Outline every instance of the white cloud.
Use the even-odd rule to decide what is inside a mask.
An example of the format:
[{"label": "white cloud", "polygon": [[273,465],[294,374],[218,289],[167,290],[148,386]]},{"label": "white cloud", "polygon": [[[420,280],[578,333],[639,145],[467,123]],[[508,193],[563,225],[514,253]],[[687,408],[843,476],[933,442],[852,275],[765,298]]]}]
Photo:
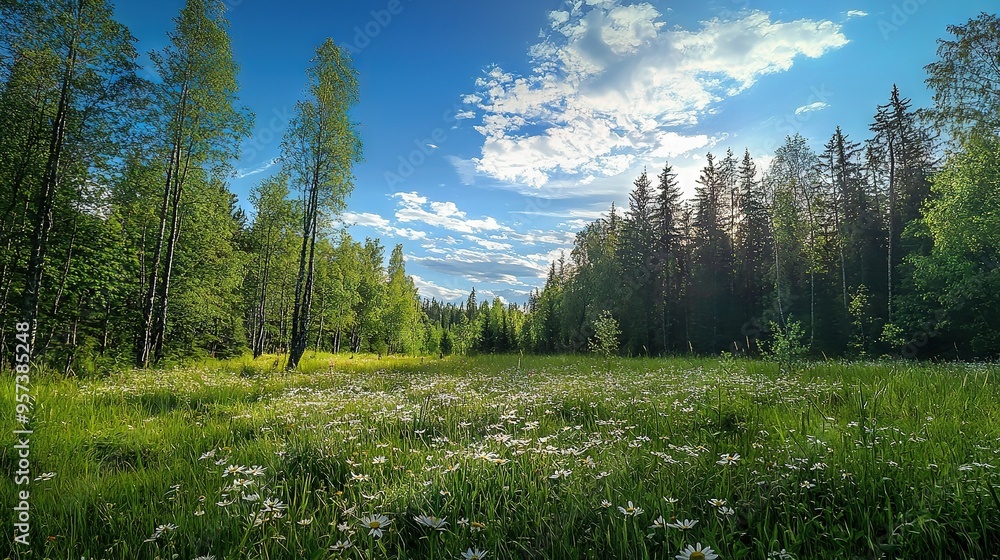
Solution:
[{"label": "white cloud", "polygon": [[389,220],[377,214],[371,213],[366,213],[344,212],[341,217],[344,223],[348,223],[356,225],[372,227],[378,229],[389,227],[390,223]]},{"label": "white cloud", "polygon": [[341,217],[342,224],[353,225],[373,228],[380,233],[410,240],[420,240],[427,239],[427,233],[423,231],[392,226],[389,220],[377,214],[364,212],[362,213],[344,212]]},{"label": "white cloud", "polygon": [[822,102],[814,102],[800,107],[799,107],[793,112],[797,115],[810,112],[819,111],[829,107],[828,103]]},{"label": "white cloud", "polygon": [[508,251],[513,249],[512,245],[509,244],[482,238],[471,235],[466,235],[465,238],[489,250],[496,251]]},{"label": "white cloud", "polygon": [[453,167],[458,175],[460,180],[463,185],[472,185],[475,183],[476,175],[476,164],[474,160],[463,159],[456,156],[446,156],[446,158]]},{"label": "white cloud", "polygon": [[452,301],[466,298],[470,290],[465,290],[440,286],[429,280],[425,280],[419,276],[415,275],[410,275],[420,295],[427,298],[435,298],[442,301]]},{"label": "white cloud", "polygon": [[236,177],[240,179],[262,173],[279,163],[279,158],[275,158],[262,164],[255,168],[249,169],[241,169],[237,171]]},{"label": "white cloud", "polygon": [[395,216],[398,222],[420,222],[428,225],[466,234],[497,230],[502,231],[510,229],[506,226],[501,225],[495,218],[488,216],[477,219],[468,218],[466,213],[459,210],[454,202],[432,202],[428,203],[426,197],[421,196],[414,192],[405,193],[401,192],[393,194],[399,201]]},{"label": "white cloud", "polygon": [[848,18],[865,17],[869,15],[868,13],[862,10],[849,10],[846,14]]},{"label": "white cloud", "polygon": [[468,119],[475,118],[476,114],[474,111],[468,110],[464,110],[456,113],[455,115],[455,119]]},{"label": "white cloud", "polygon": [[562,179],[576,179],[576,184],[587,184],[597,178],[617,175],[650,158],[676,157],[714,144],[718,139],[689,129],[722,100],[746,90],[764,75],[787,71],[799,56],[815,58],[848,42],[836,23],[803,19],[789,22],[773,21],[768,14],[755,10],[730,21],[711,19],[694,31],[667,27],[660,12],[647,2],[624,6],[621,0],[589,0],[567,3],[565,10],[550,12],[548,36],[528,50],[534,68],[528,76],[513,75],[494,65],[477,82],[477,92],[462,99],[483,111],[482,123],[475,128],[485,137],[480,157],[473,160],[478,172],[508,183],[537,189]]}]

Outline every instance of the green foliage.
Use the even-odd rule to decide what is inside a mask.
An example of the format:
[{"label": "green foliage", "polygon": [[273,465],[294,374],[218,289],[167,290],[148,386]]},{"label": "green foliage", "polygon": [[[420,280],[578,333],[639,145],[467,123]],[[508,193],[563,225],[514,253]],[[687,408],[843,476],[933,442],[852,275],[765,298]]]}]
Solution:
[{"label": "green foliage", "polygon": [[938,40],[938,60],[925,67],[928,75],[926,82],[934,95],[935,107],[926,111],[939,129],[946,131],[959,140],[964,140],[981,133],[994,134],[1000,127],[1000,68],[996,63],[997,51],[996,46],[1000,40],[1000,17],[985,11],[963,25],[948,25],[947,30],[953,36]]},{"label": "green foliage", "polygon": [[921,224],[932,248],[928,255],[913,255],[909,260],[914,266],[914,280],[925,305],[917,308],[924,313],[911,318],[919,332],[940,331],[965,353],[995,357],[1000,346],[1000,264],[1000,139],[993,136],[974,136],[964,146],[963,151],[951,155],[941,172],[935,177],[933,187],[934,197],[927,207]]},{"label": "green foliage", "polygon": [[848,306],[852,326],[851,345],[852,349],[861,357],[865,357],[870,346],[869,319],[871,315],[869,291],[865,285],[861,284],[856,290],[851,297]]},{"label": "green foliage", "polygon": [[[302,205],[301,240],[292,311],[288,369],[294,370],[309,344],[309,334],[312,323],[314,288],[316,269],[316,247],[321,221],[327,213],[337,214],[344,209],[346,197],[353,191],[353,165],[361,160],[362,145],[357,126],[350,118],[350,111],[358,102],[358,76],[347,49],[337,46],[329,37],[316,50],[316,54],[308,71],[307,99],[297,102],[294,116],[288,126],[281,144],[283,170],[287,172],[294,187],[300,192]],[[384,340],[379,346],[387,346]]]},{"label": "green foliage", "polygon": [[786,375],[794,373],[798,370],[800,360],[804,357],[808,347],[804,344],[806,334],[800,321],[794,321],[788,316],[783,325],[771,322],[771,329],[772,337],[766,353],[768,357],[778,364],[779,370]]},{"label": "green foliage", "polygon": [[590,340],[589,345],[591,351],[607,358],[617,354],[620,346],[620,342],[621,330],[617,321],[609,311],[603,311],[593,323],[594,333]]}]

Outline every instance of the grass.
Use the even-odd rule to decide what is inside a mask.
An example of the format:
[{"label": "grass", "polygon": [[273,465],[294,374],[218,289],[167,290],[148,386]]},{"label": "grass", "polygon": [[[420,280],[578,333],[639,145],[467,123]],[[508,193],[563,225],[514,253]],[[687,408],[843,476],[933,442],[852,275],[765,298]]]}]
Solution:
[{"label": "grass", "polygon": [[[88,379],[34,378],[31,504],[32,553],[0,548],[0,558],[94,559],[454,558],[479,548],[494,558],[672,558],[690,543],[710,546],[724,558],[996,558],[1000,553],[1000,397],[996,366],[825,362],[805,366],[792,375],[779,375],[775,365],[757,361],[676,358],[608,361],[577,357],[382,358],[315,355],[304,360],[302,373],[284,374],[275,356],[196,364],[162,371],[125,371]],[[0,437],[6,449],[0,471],[16,471],[13,412],[7,412]],[[13,477],[3,476],[0,489],[5,504],[15,504]],[[389,520],[380,539],[369,535],[369,521],[381,514]],[[443,532],[416,522],[417,516],[445,517]],[[14,402],[14,386],[8,378],[0,386],[0,400]],[[698,521],[690,530],[666,526],[687,519]]]}]

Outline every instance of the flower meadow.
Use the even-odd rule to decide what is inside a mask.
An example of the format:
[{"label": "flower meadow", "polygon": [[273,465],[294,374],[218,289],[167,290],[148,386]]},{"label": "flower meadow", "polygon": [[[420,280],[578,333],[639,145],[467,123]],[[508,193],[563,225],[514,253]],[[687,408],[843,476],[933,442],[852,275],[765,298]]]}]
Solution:
[{"label": "flower meadow", "polygon": [[[75,379],[40,374],[35,378],[32,451],[32,553],[0,550],[0,557],[77,559],[494,558],[838,559],[851,558],[995,558],[1000,556],[1000,396],[996,365],[820,362],[780,375],[776,365],[754,360],[693,358],[600,360],[584,357],[383,358],[308,354],[299,373],[285,374],[274,356]],[[16,470],[10,412],[5,417],[3,471]],[[0,484],[5,504],[15,503],[13,479],[6,475]],[[14,384],[5,378],[3,396],[11,402]]]}]

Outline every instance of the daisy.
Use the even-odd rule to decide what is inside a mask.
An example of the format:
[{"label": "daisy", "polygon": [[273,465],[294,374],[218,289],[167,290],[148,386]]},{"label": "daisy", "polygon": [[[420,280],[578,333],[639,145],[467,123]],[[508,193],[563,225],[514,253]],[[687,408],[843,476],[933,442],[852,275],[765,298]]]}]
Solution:
[{"label": "daisy", "polygon": [[344,551],[354,545],[349,539],[342,541],[338,540],[335,544],[330,546],[330,550],[334,552],[339,552]]},{"label": "daisy", "polygon": [[255,465],[250,468],[250,469],[246,471],[246,474],[254,476],[263,476],[266,469],[266,467],[259,466]]},{"label": "daisy", "polygon": [[657,519],[655,519],[650,527],[652,529],[662,529],[666,527],[666,522],[661,514]]},{"label": "daisy", "polygon": [[477,548],[475,549],[471,548],[471,547],[461,554],[464,560],[480,560],[484,558],[488,553]]},{"label": "daisy", "polygon": [[634,506],[633,502],[629,501],[627,507],[618,506],[618,510],[625,516],[636,516],[644,512],[642,508]]},{"label": "daisy", "polygon": [[681,553],[675,556],[675,559],[680,560],[714,560],[719,558],[718,554],[715,553],[711,547],[704,547],[703,549],[701,544],[699,543],[695,546],[687,545],[687,547],[681,551]]},{"label": "daisy", "polygon": [[370,516],[362,517],[360,520],[362,526],[369,529],[369,535],[380,539],[385,529],[391,524],[391,520],[386,515],[372,515]]},{"label": "daisy", "polygon": [[242,474],[246,474],[246,467],[239,465],[229,465],[223,470],[222,475],[224,477],[231,475]]},{"label": "daisy", "polygon": [[272,499],[268,498],[263,502],[262,511],[264,512],[279,511],[288,507],[279,500]]},{"label": "daisy", "polygon": [[444,531],[447,524],[446,518],[440,518],[433,516],[418,515],[414,517],[415,521],[419,524],[432,529],[440,531]]},{"label": "daisy", "polygon": [[708,500],[708,502],[711,506],[719,508],[725,506],[726,504],[726,500],[722,499],[717,499],[713,498],[713,499]]},{"label": "daisy", "polygon": [[732,454],[720,454],[720,460],[715,463],[725,466],[735,465],[740,458],[740,453],[734,453]]},{"label": "daisy", "polygon": [[693,528],[698,522],[698,520],[685,519],[674,523],[670,523],[666,526],[670,527],[683,530],[688,530]]}]

